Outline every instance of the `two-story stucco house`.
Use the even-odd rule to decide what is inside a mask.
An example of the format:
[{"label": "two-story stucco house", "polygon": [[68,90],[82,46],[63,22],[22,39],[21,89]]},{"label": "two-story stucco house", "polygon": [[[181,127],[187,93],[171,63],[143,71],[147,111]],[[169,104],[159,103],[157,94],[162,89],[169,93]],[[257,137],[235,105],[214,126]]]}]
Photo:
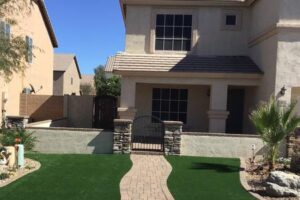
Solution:
[{"label": "two-story stucco house", "polygon": [[6,27],[10,27],[9,34],[24,37],[28,46],[28,55],[26,61],[28,66],[24,73],[15,73],[10,82],[5,82],[2,78],[0,81],[0,93],[2,96],[1,106],[3,112],[6,111],[6,115],[18,116],[20,108],[20,95],[24,89],[33,87],[38,95],[52,95],[53,91],[53,70],[54,48],[58,46],[56,38],[43,0],[35,0],[33,1],[29,0],[30,12],[25,8],[24,12],[13,13],[13,18],[17,21],[17,25],[13,25],[7,24],[4,20],[0,20]]},{"label": "two-story stucco house", "polygon": [[164,120],[183,121],[185,131],[244,133],[253,133],[253,129],[248,116],[260,101],[266,101],[273,93],[284,103],[290,103],[292,99],[297,99],[300,93],[300,0],[138,0],[120,0],[126,31],[126,40],[125,51],[117,54],[108,62],[108,68],[112,67],[115,74],[121,75],[122,79],[121,106],[118,110],[120,118],[129,119],[144,115],[152,115]]},{"label": "two-story stucco house", "polygon": [[71,54],[55,54],[54,58],[53,85],[53,95],[59,95],[57,96],[66,95],[80,95],[80,90],[81,74],[78,62],[76,56]]}]

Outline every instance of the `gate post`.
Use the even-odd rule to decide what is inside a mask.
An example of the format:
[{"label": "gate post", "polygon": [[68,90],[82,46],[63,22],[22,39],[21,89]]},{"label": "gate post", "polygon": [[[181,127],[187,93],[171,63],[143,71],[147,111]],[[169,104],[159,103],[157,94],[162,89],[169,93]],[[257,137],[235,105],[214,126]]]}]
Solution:
[{"label": "gate post", "polygon": [[165,134],[164,139],[164,149],[165,155],[180,155],[181,137],[183,123],[182,122],[174,121],[164,121]]},{"label": "gate post", "polygon": [[122,119],[116,119],[114,120],[114,124],[113,147],[113,153],[116,154],[130,154],[131,152],[131,143],[132,125],[132,120]]}]

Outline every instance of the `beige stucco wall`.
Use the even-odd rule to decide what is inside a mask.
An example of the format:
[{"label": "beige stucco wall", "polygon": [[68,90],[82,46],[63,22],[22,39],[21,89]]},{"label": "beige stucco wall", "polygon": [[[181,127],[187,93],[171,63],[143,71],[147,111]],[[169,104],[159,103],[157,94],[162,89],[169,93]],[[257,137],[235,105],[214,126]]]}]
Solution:
[{"label": "beige stucco wall", "polygon": [[277,91],[279,91],[281,87],[286,86],[289,90],[294,87],[299,87],[300,85],[300,67],[299,69],[300,63],[300,31],[298,30],[294,31],[290,30],[286,30],[279,33],[278,38],[278,50],[277,67],[276,86],[275,84],[276,90]]},{"label": "beige stucco wall", "polygon": [[295,111],[296,109],[295,114],[298,114],[296,115],[300,116],[300,87],[294,87],[293,89],[292,87],[292,91],[291,98],[292,102],[296,102],[297,103],[296,106]]},{"label": "beige stucco wall", "polygon": [[[249,12],[246,8],[225,7],[227,8],[215,7],[198,7],[194,8],[188,7],[172,8],[144,6],[127,6],[126,25],[126,43],[125,51],[128,53],[150,53],[154,45],[154,37],[151,33],[151,29],[154,30],[155,26],[156,14],[160,13],[161,14],[175,13],[182,14],[193,14],[194,27],[195,31],[193,36],[195,45],[193,49],[195,54],[206,55],[246,55],[248,52],[247,44],[248,38]],[[236,30],[222,30],[222,18],[224,10],[232,10],[242,12],[242,25],[240,29]]]},{"label": "beige stucco wall", "polygon": [[188,93],[187,124],[183,126],[186,131],[201,131],[208,132],[208,117],[207,113],[209,106],[209,98],[208,94],[209,88],[208,86],[194,86],[174,85],[152,84],[154,85],[148,84],[137,84],[136,91],[136,102],[137,116],[152,115],[152,88],[169,88],[184,89],[188,89]]},{"label": "beige stucco wall", "polygon": [[263,33],[273,26],[278,22],[279,18],[279,5],[281,0],[257,0],[251,8],[250,6],[250,19],[251,17],[250,24],[250,38],[252,39]]},{"label": "beige stucco wall", "polygon": [[54,71],[53,74],[53,95],[63,95],[64,79],[64,72],[62,71]]},{"label": "beige stucco wall", "polygon": [[[76,65],[75,60],[74,60],[65,72],[63,76],[64,76],[63,87],[63,95],[68,94],[68,95],[72,95],[74,92],[76,95],[80,95],[80,78],[77,69]],[[73,79],[73,84],[71,84],[71,79]]]},{"label": "beige stucco wall", "polygon": [[54,57],[53,47],[46,27],[44,22],[40,11],[37,5],[32,2],[31,13],[18,13],[13,15],[17,21],[19,25],[11,27],[11,33],[14,35],[19,35],[25,38],[26,35],[31,37],[33,40],[34,49],[33,52],[34,56],[33,61],[28,67],[25,72],[25,76],[23,77],[19,74],[14,74],[12,81],[6,84],[2,79],[0,82],[1,83],[0,88],[1,93],[5,92],[8,100],[6,105],[7,115],[19,115],[19,97],[24,87],[29,87],[29,84],[32,84],[37,91],[42,85],[42,89],[37,93],[43,95],[52,95],[53,88],[53,55]]},{"label": "beige stucco wall", "polygon": [[261,139],[257,137],[237,137],[233,135],[215,135],[213,134],[209,135],[199,134],[194,135],[190,135],[186,134],[182,135],[181,146],[181,155],[190,156],[218,157],[238,158],[243,157],[248,158],[252,157],[252,145],[256,146],[255,154],[262,156],[264,152],[264,145]]},{"label": "beige stucco wall", "polygon": [[299,14],[300,6],[300,1],[298,0],[280,0],[280,23],[286,23],[295,24],[299,24],[300,12]]},{"label": "beige stucco wall", "polygon": [[274,35],[274,36],[263,41],[250,48],[250,55],[253,60],[261,69],[264,73],[265,74],[262,78],[260,82],[260,86],[257,91],[255,95],[257,103],[261,101],[265,101],[269,99],[272,94],[275,94],[275,87],[277,56],[277,35]]}]

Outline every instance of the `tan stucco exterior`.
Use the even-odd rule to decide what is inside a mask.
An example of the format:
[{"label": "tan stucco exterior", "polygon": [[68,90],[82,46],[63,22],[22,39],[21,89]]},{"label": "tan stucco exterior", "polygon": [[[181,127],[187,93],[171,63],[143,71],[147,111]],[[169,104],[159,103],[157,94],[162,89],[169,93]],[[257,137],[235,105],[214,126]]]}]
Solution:
[{"label": "tan stucco exterior", "polygon": [[[218,73],[185,73],[165,72],[163,66],[156,71],[152,69],[141,71],[142,67],[138,68],[137,64],[132,63],[132,69],[117,62],[113,72],[122,76],[122,84],[121,105],[119,112],[121,118],[133,118],[137,115],[151,114],[151,88],[156,85],[170,88],[175,87],[179,88],[183,87],[192,91],[193,97],[189,97],[189,109],[187,127],[191,127],[192,131],[224,132],[229,114],[227,108],[228,88],[237,87],[245,90],[244,107],[243,132],[248,133],[255,133],[249,118],[249,114],[260,102],[268,100],[272,94],[276,96],[285,104],[289,104],[293,99],[300,99],[300,68],[300,2],[296,0],[262,0],[240,1],[189,1],[185,5],[185,1],[168,1],[164,0],[150,1],[143,0],[139,1],[130,1],[120,0],[126,28],[126,41],[124,55],[153,55],[164,54],[172,56],[176,54],[204,56],[249,56],[264,74],[256,75],[252,74]],[[192,35],[192,48],[190,52],[171,52],[155,51],[155,18],[157,14],[189,14],[193,16]],[[239,13],[241,23],[234,29],[224,29],[222,22],[225,12]],[[278,95],[283,87],[287,89],[285,95]],[[204,88],[209,89],[210,97],[203,93]],[[206,110],[201,110],[204,104]],[[200,122],[207,123],[202,126]],[[297,113],[300,113],[299,105]],[[120,65],[123,69],[118,68]]]},{"label": "tan stucco exterior", "polygon": [[[13,15],[19,25],[11,26],[11,34],[24,37],[28,36],[32,38],[34,47],[33,52],[34,55],[32,63],[27,63],[28,66],[23,77],[22,74],[14,74],[12,80],[7,84],[3,79],[1,80],[0,89],[2,97],[8,99],[5,105],[6,115],[19,115],[19,110],[20,94],[24,88],[30,88],[30,84],[34,87],[38,94],[43,95],[52,95],[53,89],[53,66],[54,52],[53,48],[57,45],[54,37],[52,34],[53,29],[49,30],[49,26],[52,28],[48,21],[45,20],[46,11],[41,9],[40,5],[32,1],[31,5],[30,12],[25,11],[17,14],[15,12]],[[3,102],[1,102],[1,103],[3,107]]]}]

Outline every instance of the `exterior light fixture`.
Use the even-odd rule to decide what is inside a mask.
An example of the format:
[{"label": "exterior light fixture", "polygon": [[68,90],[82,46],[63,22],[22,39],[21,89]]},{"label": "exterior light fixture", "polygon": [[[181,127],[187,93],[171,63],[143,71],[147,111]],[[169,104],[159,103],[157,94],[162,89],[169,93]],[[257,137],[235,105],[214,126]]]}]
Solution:
[{"label": "exterior light fixture", "polygon": [[285,86],[283,86],[280,91],[280,93],[283,97],[285,95],[286,91],[287,90]]}]

